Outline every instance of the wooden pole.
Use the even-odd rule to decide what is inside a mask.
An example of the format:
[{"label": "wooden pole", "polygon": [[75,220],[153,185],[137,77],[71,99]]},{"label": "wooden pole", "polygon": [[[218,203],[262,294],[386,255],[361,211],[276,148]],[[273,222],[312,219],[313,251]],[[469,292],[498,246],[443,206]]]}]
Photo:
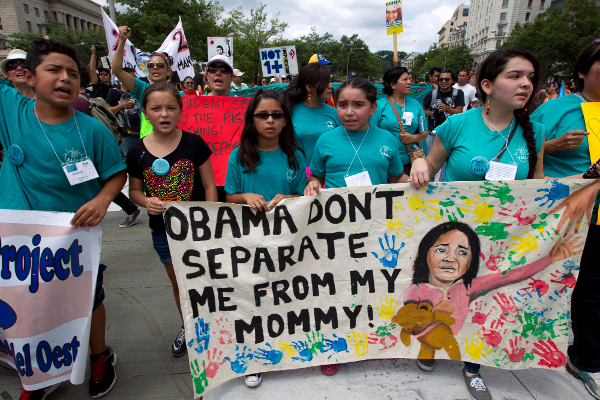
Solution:
[{"label": "wooden pole", "polygon": [[393,53],[394,51],[393,58],[393,62],[394,66],[398,66],[399,61],[398,58],[397,39],[397,33],[393,33]]}]

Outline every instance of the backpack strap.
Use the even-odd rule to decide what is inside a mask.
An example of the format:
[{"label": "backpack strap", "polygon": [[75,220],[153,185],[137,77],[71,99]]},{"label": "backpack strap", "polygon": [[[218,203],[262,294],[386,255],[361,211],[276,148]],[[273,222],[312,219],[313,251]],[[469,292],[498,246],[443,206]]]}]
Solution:
[{"label": "backpack strap", "polygon": [[438,95],[438,90],[436,87],[432,92],[431,100],[429,108],[433,108],[433,106]]},{"label": "backpack strap", "polygon": [[456,105],[456,101],[458,94],[458,90],[460,89],[456,88],[453,88],[452,95],[452,99],[454,104]]},{"label": "backpack strap", "polygon": [[[387,99],[393,110],[397,118],[400,129],[402,133],[402,134],[406,134],[405,129],[404,131],[402,120],[396,108],[392,99],[388,95]],[[409,154],[413,151],[409,145],[405,144],[406,147]]]}]

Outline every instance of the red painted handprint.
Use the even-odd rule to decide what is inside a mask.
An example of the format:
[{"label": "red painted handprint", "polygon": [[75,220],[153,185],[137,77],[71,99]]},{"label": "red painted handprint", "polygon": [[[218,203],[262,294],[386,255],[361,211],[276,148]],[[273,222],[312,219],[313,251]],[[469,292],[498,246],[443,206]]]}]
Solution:
[{"label": "red painted handprint", "polygon": [[[232,329],[232,324],[228,320],[221,317],[216,321],[219,336],[217,338],[220,344],[224,345],[232,343],[233,336],[228,329]],[[213,335],[217,335],[217,331],[213,331]]]},{"label": "red painted handprint", "polygon": [[572,287],[573,289],[576,283],[576,279],[574,275],[573,275],[571,271],[564,273],[560,273],[559,270],[556,270],[555,273],[551,273],[552,276],[558,279],[559,280],[551,280],[551,282],[561,284],[565,286],[563,288],[558,291],[561,292],[566,292],[567,288],[571,289]]},{"label": "red painted handprint", "polygon": [[490,330],[486,331],[485,327],[482,327],[483,335],[485,342],[492,347],[497,347],[502,340],[502,334],[506,334],[507,330],[506,328],[501,334],[500,331],[504,324],[501,320],[495,320],[491,322]]},{"label": "red painted handprint", "polygon": [[540,298],[546,294],[548,292],[549,286],[547,283],[541,280],[533,279],[535,278],[530,277],[531,281],[533,282],[529,282],[528,286],[521,289],[525,291],[530,295],[533,293],[537,293]]},{"label": "red painted handprint", "polygon": [[493,298],[498,304],[501,308],[501,314],[500,318],[509,323],[515,323],[517,319],[519,313],[518,309],[515,304],[512,296],[508,297],[503,293],[498,293],[493,296]]},{"label": "red painted handprint", "polygon": [[209,349],[207,359],[209,362],[208,366],[206,369],[206,376],[209,378],[214,378],[216,374],[218,369],[226,360],[220,360],[222,354],[221,350],[217,356],[217,349],[214,347],[212,357]]},{"label": "red painted handprint", "polygon": [[541,358],[538,365],[546,366],[552,368],[564,367],[566,364],[566,358],[565,354],[560,351],[552,340],[551,338],[546,341],[540,340],[539,342],[535,343],[534,347],[535,347],[532,351]]},{"label": "red painted handprint", "polygon": [[[503,348],[511,362],[520,362],[523,360],[525,353],[525,348],[521,347],[522,337],[517,337],[509,340],[510,347],[510,351],[506,348]],[[527,340],[524,344],[528,344]]]},{"label": "red painted handprint", "polygon": [[487,318],[492,311],[496,307],[492,307],[489,312],[486,315],[482,310],[485,306],[487,309],[487,303],[479,302],[476,301],[475,304],[474,309],[468,311],[473,312],[474,312],[472,319],[473,323],[482,325],[486,323]]},{"label": "red painted handprint", "polygon": [[490,245],[490,256],[486,262],[486,266],[489,270],[494,271],[499,270],[499,265],[506,259],[501,255],[507,252],[507,247],[504,241],[496,241]]},{"label": "red painted handprint", "polygon": [[389,334],[382,337],[374,333],[368,334],[368,344],[379,344],[383,346],[378,350],[383,350],[393,348],[397,343],[398,339],[393,335]]},{"label": "red painted handprint", "polygon": [[[512,216],[518,220],[517,226],[523,226],[530,225],[537,217],[536,215],[528,216],[522,216],[522,213],[527,209],[521,208],[515,212],[515,211],[505,207],[501,206],[500,205],[500,209],[504,211],[498,213],[498,215],[507,216]],[[520,199],[523,206],[525,206],[525,202],[521,199]]]}]

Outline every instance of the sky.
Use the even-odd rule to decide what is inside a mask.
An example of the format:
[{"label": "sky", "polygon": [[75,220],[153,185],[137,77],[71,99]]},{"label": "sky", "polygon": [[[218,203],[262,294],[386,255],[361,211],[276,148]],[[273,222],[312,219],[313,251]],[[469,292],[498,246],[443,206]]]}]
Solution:
[{"label": "sky", "polygon": [[[280,13],[279,19],[288,23],[288,27],[282,36],[289,39],[298,38],[311,32],[311,27],[315,26],[319,35],[329,32],[338,41],[342,35],[351,36],[356,33],[367,45],[370,51],[393,50],[392,35],[386,35],[385,22],[385,0],[376,1],[354,0],[280,0],[267,3],[266,11],[271,15]],[[404,32],[398,35],[398,51],[413,52],[426,52],[431,44],[438,42],[438,32],[446,21],[451,18],[453,11],[462,3],[469,4],[469,0],[404,0],[402,6]],[[240,6],[240,0],[219,0],[220,5],[224,7],[226,13]],[[248,14],[251,8],[257,8],[263,0],[243,0],[243,11]],[[105,0],[94,0],[101,5],[107,4]]]}]

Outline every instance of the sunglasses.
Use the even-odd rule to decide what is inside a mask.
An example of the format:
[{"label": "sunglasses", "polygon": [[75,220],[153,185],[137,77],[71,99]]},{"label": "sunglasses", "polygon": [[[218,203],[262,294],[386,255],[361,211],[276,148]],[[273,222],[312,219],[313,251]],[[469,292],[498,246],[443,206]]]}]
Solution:
[{"label": "sunglasses", "polygon": [[284,118],[285,114],[282,112],[266,113],[268,112],[261,112],[254,114],[254,118],[255,117],[260,120],[268,120],[269,117],[272,117],[274,121],[275,120],[279,120],[283,118]]},{"label": "sunglasses", "polygon": [[184,83],[186,85],[193,85],[194,82],[193,81],[189,81]]},{"label": "sunglasses", "polygon": [[443,77],[445,78],[439,78],[439,81],[443,82],[447,81],[446,82],[451,80],[451,78],[447,77]]},{"label": "sunglasses", "polygon": [[25,61],[12,61],[14,62],[9,62],[7,65],[7,71],[13,71],[17,69],[18,69],[19,65],[22,69],[25,69]]},{"label": "sunglasses", "polygon": [[213,74],[217,73],[217,72],[219,69],[222,74],[228,74],[232,73],[228,66],[224,65],[220,65],[216,66],[212,65],[214,66],[209,66],[207,69],[208,72]]},{"label": "sunglasses", "polygon": [[110,75],[106,72],[100,72],[99,75],[103,75],[107,76]]},{"label": "sunglasses", "polygon": [[147,69],[152,69],[156,67],[158,69],[162,69],[166,67],[166,64],[162,62],[155,63],[151,62],[150,61],[147,65]]}]

